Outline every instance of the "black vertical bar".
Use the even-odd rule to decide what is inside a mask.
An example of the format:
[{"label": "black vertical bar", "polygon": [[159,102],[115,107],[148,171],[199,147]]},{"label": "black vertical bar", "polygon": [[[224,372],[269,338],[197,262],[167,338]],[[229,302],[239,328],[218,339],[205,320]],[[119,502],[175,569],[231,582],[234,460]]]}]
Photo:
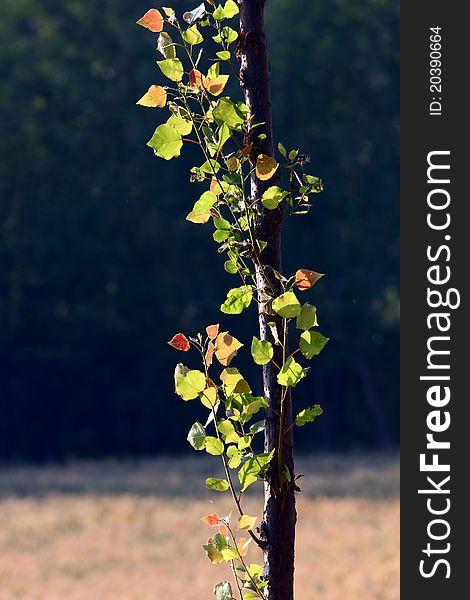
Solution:
[{"label": "black vertical bar", "polygon": [[[470,193],[466,175],[470,173],[470,153],[467,147],[470,131],[467,114],[468,64],[470,35],[462,1],[401,2],[401,375],[401,600],[459,599],[470,596],[466,584],[470,569],[467,565],[467,539],[469,519],[470,398],[466,376],[470,371],[469,316],[466,311],[470,265],[468,213],[470,205]],[[460,299],[459,308],[431,307],[428,300],[428,289],[450,295],[452,306]],[[420,468],[420,457],[423,453],[426,465],[435,460],[441,465],[449,465],[450,471],[425,471]],[[433,434],[436,441],[449,442],[451,448],[427,448],[427,434]],[[434,168],[427,176],[428,161],[450,166],[450,170]],[[428,342],[431,349],[448,350],[451,354],[429,355]],[[448,332],[440,331],[433,314],[443,314],[439,321],[442,330],[451,323]],[[440,36],[440,48],[431,45],[433,36]],[[429,301],[439,304],[438,294],[434,293]],[[419,378],[437,376],[450,378],[437,380]],[[442,229],[432,229],[444,225],[450,217],[449,226]],[[451,398],[445,403],[446,386]],[[431,206],[445,206],[449,200],[449,206],[440,210]],[[430,510],[443,511],[442,515],[431,514]],[[450,338],[430,341],[432,337]]]}]

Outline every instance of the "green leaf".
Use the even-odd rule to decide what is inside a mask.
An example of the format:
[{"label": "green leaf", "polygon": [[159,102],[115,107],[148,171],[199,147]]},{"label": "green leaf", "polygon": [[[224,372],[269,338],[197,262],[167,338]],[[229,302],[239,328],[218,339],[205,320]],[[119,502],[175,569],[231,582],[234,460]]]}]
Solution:
[{"label": "green leaf", "polygon": [[206,386],[206,378],[205,374],[198,370],[190,370],[185,373],[176,373],[175,375],[176,393],[185,401],[194,399],[198,397],[198,394],[204,390]]},{"label": "green leaf", "polygon": [[313,327],[318,326],[317,316],[317,312],[316,307],[307,303],[302,306],[301,311],[297,318],[296,323],[296,329],[307,330]]},{"label": "green leaf", "polygon": [[187,215],[186,220],[195,223],[204,223],[208,221],[211,215],[210,210],[217,201],[217,196],[213,192],[207,191],[203,193],[195,204],[191,212]]},{"label": "green leaf", "polygon": [[220,433],[225,436],[229,435],[234,432],[234,428],[233,424],[230,420],[226,419],[228,420],[223,420],[219,423],[217,427]]},{"label": "green leaf", "polygon": [[184,73],[184,69],[182,64],[180,60],[176,58],[169,58],[162,61],[156,61],[163,74],[171,80],[176,82],[181,81]]},{"label": "green leaf", "polygon": [[201,423],[197,422],[192,425],[192,426],[188,434],[187,439],[193,448],[199,451],[205,449],[205,441],[206,433],[205,429]]},{"label": "green leaf", "polygon": [[242,491],[244,491],[253,483],[257,481],[257,477],[265,472],[274,454],[274,449],[269,453],[262,453],[246,461],[240,469],[238,473],[239,480],[242,487]]},{"label": "green leaf", "polygon": [[228,51],[220,51],[216,53],[216,56],[220,59],[224,61],[229,61],[231,57],[231,53]]},{"label": "green leaf", "polygon": [[226,301],[222,304],[220,310],[226,314],[241,314],[245,308],[250,306],[253,296],[253,291],[251,286],[243,286],[229,290]]},{"label": "green leaf", "polygon": [[246,106],[242,103],[234,104],[229,98],[223,97],[218,100],[216,105],[213,110],[213,116],[218,125],[221,126],[225,124],[230,130],[240,130],[245,121],[247,113],[245,111]]},{"label": "green leaf", "polygon": [[213,544],[206,544],[208,545],[203,545],[203,547],[206,552],[207,556],[212,564],[219,564],[224,561],[222,553],[217,550]]},{"label": "green leaf", "polygon": [[278,373],[277,378],[278,383],[283,386],[295,387],[299,382],[302,379],[306,376],[306,369],[302,368],[300,364],[297,363],[293,357],[290,357],[285,363],[282,367],[281,371]]},{"label": "green leaf", "polygon": [[197,25],[193,25],[186,30],[182,34],[183,39],[190,45],[196,45],[201,43],[205,40],[197,27]]},{"label": "green leaf", "polygon": [[221,230],[230,230],[231,228],[230,223],[226,220],[222,218],[217,218],[217,217],[213,219],[214,226],[218,229]]},{"label": "green leaf", "polygon": [[180,152],[183,145],[181,134],[171,125],[167,123],[158,126],[152,137],[147,144],[149,147],[153,148],[156,155],[166,160],[169,160],[180,155]]},{"label": "green leaf", "polygon": [[308,359],[319,354],[330,339],[318,332],[304,331],[300,337],[300,349],[303,355]]},{"label": "green leaf", "polygon": [[214,587],[213,592],[215,596],[216,600],[232,600],[233,596],[232,589],[230,583],[226,581],[218,582]]},{"label": "green leaf", "polygon": [[226,42],[230,44],[238,39],[238,32],[228,26],[224,26],[222,30],[222,37]]},{"label": "green leaf", "polygon": [[216,548],[219,552],[221,552],[227,548],[227,541],[225,537],[221,532],[215,534],[212,538],[212,543]]},{"label": "green leaf", "polygon": [[234,1],[235,0],[227,0],[224,6],[224,13],[227,18],[231,18],[235,16],[235,15],[239,13],[239,9],[237,5]]},{"label": "green leaf", "polygon": [[192,121],[186,119],[178,115],[174,114],[169,117],[167,124],[171,125],[179,134],[184,135],[189,135],[192,130]]},{"label": "green leaf", "polygon": [[220,63],[218,62],[214,62],[208,70],[207,77],[209,79],[215,79],[219,76],[220,72]]},{"label": "green leaf", "polygon": [[207,453],[217,456],[223,454],[224,450],[224,446],[223,442],[219,439],[215,437],[211,436],[206,436],[205,441],[205,448]]},{"label": "green leaf", "polygon": [[170,36],[167,32],[162,31],[158,37],[157,46],[157,50],[163,55],[165,59],[176,58],[176,49]]},{"label": "green leaf", "polygon": [[261,365],[267,364],[273,357],[274,351],[272,345],[269,341],[262,341],[254,336],[252,341],[251,350],[252,355],[254,360],[256,364]]},{"label": "green leaf", "polygon": [[226,17],[225,12],[222,6],[220,4],[214,11],[212,15],[215,20],[220,21],[224,20]]},{"label": "green leaf", "polygon": [[288,318],[295,317],[299,315],[301,311],[301,306],[293,291],[288,291],[273,300],[272,305],[273,310],[283,318]]},{"label": "green leaf", "polygon": [[234,469],[238,468],[241,463],[243,456],[243,452],[239,451],[237,447],[233,445],[232,445],[228,447],[227,452],[227,456],[229,459],[229,467],[233,469]]},{"label": "green leaf", "polygon": [[263,194],[261,200],[263,205],[268,209],[272,210],[277,208],[279,204],[288,194],[288,192],[284,191],[278,186],[270,186]]},{"label": "green leaf", "polygon": [[308,423],[312,422],[319,416],[323,413],[323,409],[317,404],[313,406],[305,409],[304,409],[296,416],[295,421],[296,425],[303,426]]},{"label": "green leaf", "polygon": [[230,237],[230,231],[224,230],[217,230],[213,233],[213,237],[214,241],[219,243],[224,241],[228,238]]},{"label": "green leaf", "polygon": [[237,267],[236,263],[230,260],[224,263],[224,268],[226,271],[227,272],[231,274],[236,274],[237,272]]},{"label": "green leaf", "polygon": [[234,548],[227,548],[221,551],[221,552],[225,561],[235,560],[239,560],[239,555],[236,549]]},{"label": "green leaf", "polygon": [[266,422],[264,419],[257,422],[256,422],[250,426],[250,434],[254,435],[261,432],[265,430]]},{"label": "green leaf", "polygon": [[215,491],[224,492],[228,490],[229,486],[228,482],[225,479],[209,478],[207,479],[206,480],[206,487]]}]

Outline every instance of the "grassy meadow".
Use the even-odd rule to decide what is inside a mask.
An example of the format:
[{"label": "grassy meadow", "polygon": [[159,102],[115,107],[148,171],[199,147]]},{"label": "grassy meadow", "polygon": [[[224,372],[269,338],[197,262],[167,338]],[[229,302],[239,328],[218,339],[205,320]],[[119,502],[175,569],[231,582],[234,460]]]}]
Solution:
[{"label": "grassy meadow", "polygon": [[[205,476],[218,476],[217,461],[200,456],[189,459],[83,462],[71,463],[64,466],[4,468],[0,470],[0,600],[210,600],[213,583],[231,576],[227,566],[211,566],[201,546],[211,534],[210,528],[199,521],[204,515],[214,512],[225,514],[232,508],[228,494],[209,493],[203,486]],[[397,455],[331,456],[305,457],[298,460],[297,471],[306,475],[299,481],[303,491],[298,496],[299,523],[297,537],[296,600],[399,600],[399,471]],[[259,515],[262,504],[261,494],[251,493],[245,500],[246,512]],[[249,562],[260,561],[256,548],[250,548]]]}]

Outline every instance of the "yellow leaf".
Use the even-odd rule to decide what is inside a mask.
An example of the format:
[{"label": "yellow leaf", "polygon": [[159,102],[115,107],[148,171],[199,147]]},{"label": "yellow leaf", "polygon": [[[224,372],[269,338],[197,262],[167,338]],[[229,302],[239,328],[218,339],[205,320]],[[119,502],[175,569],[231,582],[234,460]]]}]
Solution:
[{"label": "yellow leaf", "polygon": [[165,89],[160,86],[153,85],[149,87],[147,93],[135,104],[147,107],[158,107],[162,108],[165,106],[167,98],[167,93]]},{"label": "yellow leaf", "polygon": [[217,336],[215,346],[216,346],[215,353],[217,358],[222,365],[228,366],[239,350],[244,344],[241,343],[227,332],[222,332]]},{"label": "yellow leaf", "polygon": [[204,391],[200,393],[200,398],[201,402],[206,408],[211,409],[216,405],[217,401],[217,388],[213,387],[207,387]]},{"label": "yellow leaf", "polygon": [[276,160],[269,156],[264,154],[260,154],[257,158],[256,167],[256,176],[261,180],[269,180],[275,173],[279,166]]},{"label": "yellow leaf", "polygon": [[248,515],[244,514],[245,515],[240,516],[238,520],[238,529],[247,531],[248,530],[252,530],[256,522],[257,518],[258,517],[252,517]]},{"label": "yellow leaf", "polygon": [[217,549],[213,544],[208,544],[203,546],[211,563],[214,564],[220,564],[224,559],[222,553],[219,551]]},{"label": "yellow leaf", "polygon": [[172,17],[175,13],[173,9],[168,7],[162,7],[162,9],[167,17]]},{"label": "yellow leaf", "polygon": [[220,75],[214,79],[204,78],[204,86],[208,92],[212,94],[213,96],[217,96],[221,94],[224,89],[227,82],[229,78],[229,75]]},{"label": "yellow leaf", "polygon": [[226,396],[230,396],[235,393],[250,393],[251,390],[248,384],[236,368],[227,368],[222,372],[220,377],[223,383]]}]

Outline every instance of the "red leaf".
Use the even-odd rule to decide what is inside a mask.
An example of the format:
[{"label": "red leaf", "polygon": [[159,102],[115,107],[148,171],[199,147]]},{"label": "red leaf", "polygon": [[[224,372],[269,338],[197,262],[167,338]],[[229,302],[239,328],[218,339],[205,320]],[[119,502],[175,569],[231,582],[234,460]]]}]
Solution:
[{"label": "red leaf", "polygon": [[180,351],[187,351],[190,349],[190,345],[189,341],[184,334],[180,333],[177,333],[168,343],[169,345],[176,349]]},{"label": "red leaf", "polygon": [[161,14],[157,9],[151,8],[153,9],[148,10],[142,18],[137,21],[137,25],[138,24],[148,29],[153,32],[161,32],[163,28],[164,22],[163,16]]}]

